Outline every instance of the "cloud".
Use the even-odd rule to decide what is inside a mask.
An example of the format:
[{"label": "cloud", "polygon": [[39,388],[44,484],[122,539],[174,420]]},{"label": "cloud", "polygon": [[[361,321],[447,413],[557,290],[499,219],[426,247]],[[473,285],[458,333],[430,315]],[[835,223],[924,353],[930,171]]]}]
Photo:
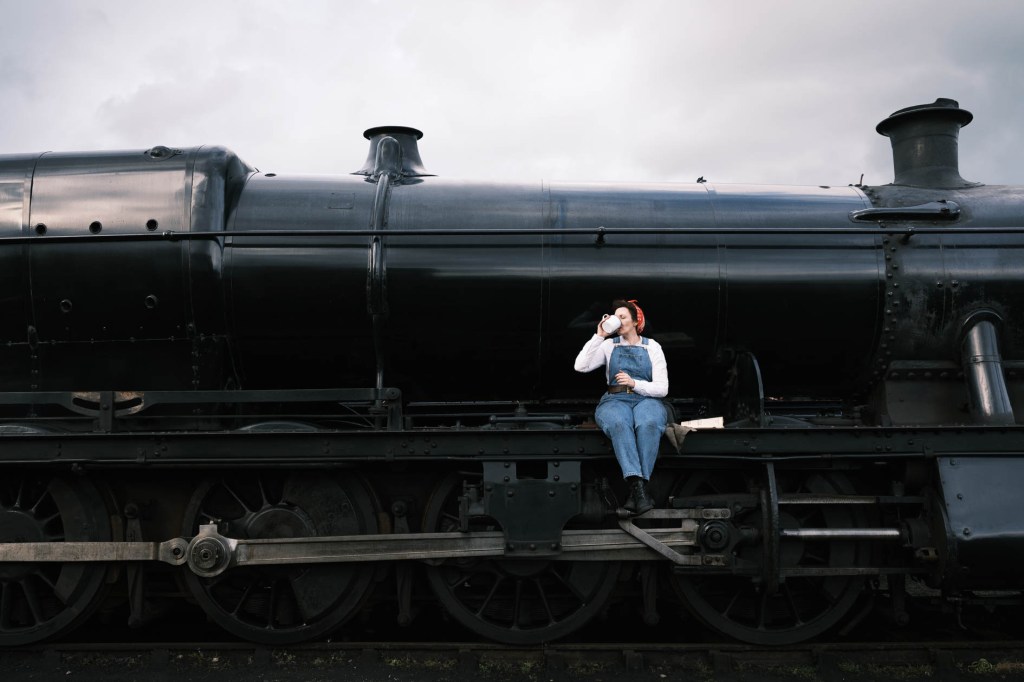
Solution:
[{"label": "cloud", "polygon": [[891,180],[889,144],[872,127],[893,110],[943,97],[955,97],[977,117],[961,136],[964,177],[992,183],[1024,183],[1024,167],[1018,159],[1024,110],[1024,49],[1017,33],[1024,22],[1024,4],[1007,1],[987,2],[984,11],[966,11],[952,0],[848,3],[790,2],[781,6],[754,2],[510,2],[351,2],[185,1],[169,4],[109,0],[51,1],[13,5],[6,21],[9,38],[0,48],[0,95],[8,106],[0,137],[2,152],[225,144],[265,171],[343,173],[359,168],[366,153],[362,130],[380,124],[407,124],[425,131],[421,149],[428,169],[446,176],[510,180],[693,181],[699,174],[719,182],[822,184]]}]

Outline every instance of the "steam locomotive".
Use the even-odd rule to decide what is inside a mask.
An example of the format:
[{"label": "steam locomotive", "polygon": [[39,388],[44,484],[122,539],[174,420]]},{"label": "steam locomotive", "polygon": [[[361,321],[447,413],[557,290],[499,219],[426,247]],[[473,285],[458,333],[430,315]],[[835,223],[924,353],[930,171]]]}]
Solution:
[{"label": "steam locomotive", "polygon": [[[567,637],[613,605],[654,624],[666,610],[685,610],[721,635],[757,644],[787,645],[813,638],[845,621],[866,592],[904,621],[909,583],[932,590],[953,604],[1020,599],[1024,521],[1013,500],[1024,483],[1024,435],[1013,413],[1024,392],[1024,188],[966,182],[957,171],[958,130],[973,118],[952,99],[898,110],[876,128],[893,143],[895,181],[885,186],[806,187],[693,184],[506,184],[452,180],[429,174],[418,150],[419,131],[401,126],[370,129],[367,162],[351,176],[289,176],[258,172],[225,148],[210,148],[0,156],[0,645],[21,645],[67,634],[99,611],[142,627],[169,604],[193,602],[232,636],[278,645],[323,637],[366,609],[387,601],[406,625],[428,601],[482,637],[520,645]],[[619,515],[624,489],[609,443],[592,421],[601,379],[572,372],[572,360],[613,299],[639,299],[668,360],[672,422],[721,416],[727,428],[690,432],[670,426],[651,485],[659,505],[641,517]]]}]

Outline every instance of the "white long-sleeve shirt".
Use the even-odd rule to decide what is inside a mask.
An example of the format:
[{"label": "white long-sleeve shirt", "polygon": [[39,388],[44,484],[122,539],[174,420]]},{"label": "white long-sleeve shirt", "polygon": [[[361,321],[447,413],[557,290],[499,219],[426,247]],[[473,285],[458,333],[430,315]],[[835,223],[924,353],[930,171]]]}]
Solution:
[{"label": "white long-sleeve shirt", "polygon": [[[652,364],[652,380],[648,381],[637,379],[633,377],[636,385],[633,390],[638,394],[648,397],[657,398],[665,397],[668,392],[667,364],[661,346],[654,339],[649,339],[647,344],[640,343],[636,346],[647,350]],[[595,334],[585,345],[575,360],[575,370],[582,373],[590,372],[605,365],[606,384],[611,385],[611,379],[608,375],[608,367],[613,349],[616,345],[611,338],[602,338],[599,334]],[[629,345],[620,340],[620,344]]]}]

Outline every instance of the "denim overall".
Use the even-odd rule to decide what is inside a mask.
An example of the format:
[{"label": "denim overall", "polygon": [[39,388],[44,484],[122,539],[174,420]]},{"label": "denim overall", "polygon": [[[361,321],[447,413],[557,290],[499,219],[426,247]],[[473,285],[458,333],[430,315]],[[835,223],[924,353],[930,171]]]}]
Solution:
[{"label": "denim overall", "polygon": [[[667,413],[661,399],[647,397],[631,392],[606,393],[601,399],[596,410],[596,421],[603,431],[612,441],[615,453],[624,477],[639,476],[646,480],[650,479],[657,456],[661,436],[666,426]],[[620,337],[613,340],[615,346],[610,357],[608,373],[609,381],[613,382],[616,374],[623,371],[633,379],[649,381],[653,379],[652,365],[648,351],[642,347],[620,344]],[[642,337],[642,344],[647,345],[648,339]]]}]

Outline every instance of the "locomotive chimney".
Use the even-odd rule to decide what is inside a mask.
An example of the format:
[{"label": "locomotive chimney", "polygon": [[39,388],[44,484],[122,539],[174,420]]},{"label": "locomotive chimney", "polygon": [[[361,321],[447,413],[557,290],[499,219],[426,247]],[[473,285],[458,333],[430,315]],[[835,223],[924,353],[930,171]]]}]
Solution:
[{"label": "locomotive chimney", "polygon": [[969,112],[959,108],[958,101],[939,97],[934,103],[913,106],[896,111],[877,125],[876,129],[879,134],[890,138],[893,151],[895,178],[893,184],[922,187],[951,188],[972,186],[977,184],[965,180],[960,176],[958,166],[958,130],[972,121],[973,115]]},{"label": "locomotive chimney", "polygon": [[364,137],[370,141],[369,153],[366,161],[361,169],[353,173],[370,176],[374,174],[379,148],[382,141],[388,138],[394,139],[401,148],[401,175],[407,177],[432,176],[424,167],[418,149],[418,141],[424,134],[420,131],[413,128],[401,126],[381,126],[368,129],[364,133]]}]

